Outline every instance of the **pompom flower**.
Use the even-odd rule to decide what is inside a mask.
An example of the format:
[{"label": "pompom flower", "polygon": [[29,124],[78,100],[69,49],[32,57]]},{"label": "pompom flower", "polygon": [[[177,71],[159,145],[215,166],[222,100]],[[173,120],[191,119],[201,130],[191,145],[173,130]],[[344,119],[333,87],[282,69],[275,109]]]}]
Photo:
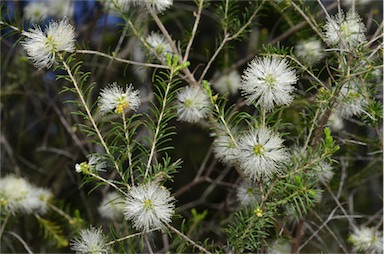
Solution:
[{"label": "pompom flower", "polygon": [[203,89],[188,86],[179,91],[177,95],[178,102],[177,106],[178,120],[187,122],[191,123],[195,123],[199,121],[207,116],[209,111],[210,101],[208,96]]},{"label": "pompom flower", "polygon": [[314,166],[313,170],[314,170],[315,175],[320,182],[324,184],[328,184],[331,180],[332,179],[334,174],[332,165],[327,162],[323,160],[322,160]]},{"label": "pompom flower", "polygon": [[[352,234],[351,234],[348,239],[350,243],[351,242],[353,246],[353,250],[356,252],[362,252],[379,253],[383,253],[383,236],[382,232],[380,232],[373,228],[369,228],[364,226],[359,227],[361,228],[356,228],[354,229]],[[372,251],[376,251],[377,252],[372,252]]]},{"label": "pompom flower", "polygon": [[257,202],[261,200],[257,193],[258,189],[256,184],[248,180],[244,180],[237,189],[236,192],[236,196],[237,198],[240,202],[242,206],[248,206],[253,205]]},{"label": "pompom flower", "polygon": [[115,192],[111,192],[106,195],[105,196],[102,201],[98,208],[98,211],[102,217],[112,220],[116,220],[122,218],[124,214],[124,200],[122,196],[119,193]]},{"label": "pompom flower", "polygon": [[366,38],[365,34],[366,30],[365,26],[362,22],[360,16],[355,12],[349,11],[346,16],[341,12],[330,18],[327,18],[327,22],[324,26],[325,41],[328,45],[333,46],[339,47],[342,49],[346,49],[350,50],[366,42]]},{"label": "pompom flower", "polygon": [[279,171],[283,163],[287,162],[289,157],[283,145],[283,140],[279,136],[268,129],[264,128],[254,129],[245,134],[239,139],[238,144],[239,153],[238,154],[238,159],[240,166],[249,177],[253,180],[258,180],[262,178],[270,176],[270,175]]},{"label": "pompom flower", "polygon": [[156,183],[147,183],[147,184],[131,188],[128,193],[128,197],[125,204],[125,216],[127,220],[131,220],[133,222],[133,226],[137,229],[146,232],[151,229],[162,228],[166,222],[167,223],[171,222],[171,218],[174,213],[175,208],[173,203],[174,199],[169,191],[165,187],[157,185]]},{"label": "pompom flower", "polygon": [[232,71],[228,74],[222,76],[215,82],[213,84],[214,89],[216,89],[219,93],[223,95],[227,94],[234,95],[237,93],[240,86],[241,80],[241,78],[239,74],[235,69],[234,71]]},{"label": "pompom flower", "polygon": [[242,83],[240,87],[242,94],[246,98],[245,102],[248,104],[253,104],[267,111],[271,111],[275,106],[288,105],[292,102],[293,98],[292,91],[293,93],[294,88],[292,84],[296,83],[297,79],[295,71],[290,68],[286,60],[273,57],[265,57],[262,59],[256,59],[250,62],[242,77]]},{"label": "pompom flower", "polygon": [[166,9],[170,8],[173,4],[173,0],[136,0],[137,3],[142,5],[155,11],[155,12],[160,13],[164,12]]},{"label": "pompom flower", "polygon": [[[238,155],[238,151],[237,147],[236,140],[233,140],[225,130],[221,130],[216,136],[213,142],[213,146],[214,152],[216,156],[219,160],[225,164],[229,165],[233,165],[235,162]],[[236,132],[231,132],[234,133]]]},{"label": "pompom flower", "polygon": [[291,244],[288,240],[284,239],[280,239],[273,241],[268,247],[267,254],[282,254],[291,253]]},{"label": "pompom flower", "polygon": [[93,227],[89,228],[91,229],[80,230],[80,235],[79,237],[72,240],[70,246],[71,244],[71,251],[72,250],[79,254],[85,254],[96,253],[100,254],[105,253],[109,253],[109,249],[105,246],[106,242],[105,236],[103,235],[102,230],[101,228],[96,229]]},{"label": "pompom flower", "polygon": [[70,52],[74,52],[75,48],[75,38],[74,27],[68,23],[68,19],[66,18],[58,22],[51,21],[44,31],[38,26],[36,26],[28,31],[23,31],[22,34],[27,38],[21,43],[25,49],[27,53],[29,59],[33,61],[35,67],[39,69],[45,68],[50,68],[55,61],[55,57],[58,52],[65,51]]},{"label": "pompom flower", "polygon": [[48,17],[50,11],[49,8],[46,3],[42,2],[29,2],[24,8],[24,17],[25,19],[35,23],[45,19]]},{"label": "pompom flower", "polygon": [[74,8],[73,7],[73,1],[71,0],[59,0],[61,1],[53,0],[47,0],[47,4],[50,11],[50,16],[53,16],[58,18],[71,17],[73,13]]},{"label": "pompom flower", "polygon": [[335,131],[341,131],[344,127],[344,123],[342,117],[339,115],[334,111],[332,111],[330,115],[327,123],[332,130]]},{"label": "pompom flower", "polygon": [[364,112],[364,108],[368,103],[360,91],[356,80],[352,80],[347,83],[343,85],[338,96],[338,103],[335,109],[338,115],[342,117],[348,118],[357,115],[359,115]]},{"label": "pompom flower", "polygon": [[114,11],[127,12],[132,6],[136,1],[137,0],[116,0],[112,1],[103,1],[101,2],[107,10],[108,9]]},{"label": "pompom flower", "polygon": [[324,56],[324,50],[323,48],[320,40],[312,39],[306,41],[302,41],[297,44],[295,48],[295,55],[305,64],[309,66],[311,66],[318,63]]},{"label": "pompom flower", "polygon": [[75,164],[75,171],[78,173],[82,173],[86,174],[88,172],[94,172],[101,171],[105,171],[106,165],[106,163],[100,156],[92,155],[90,156],[89,157],[88,162],[83,162],[79,164]]},{"label": "pompom flower", "polygon": [[151,54],[155,57],[159,57],[163,60],[165,60],[165,57],[167,53],[168,53],[172,54],[172,50],[171,46],[165,37],[161,34],[155,32],[151,32],[151,34],[147,36],[145,40],[147,44],[151,47]]},{"label": "pompom flower", "polygon": [[48,189],[37,187],[27,181],[23,178],[12,175],[8,175],[3,178],[0,178],[0,204],[1,210],[10,212],[12,214],[19,212],[23,213],[28,214],[35,212],[43,214],[47,211],[48,207],[48,201],[52,198],[53,194]]},{"label": "pompom flower", "polygon": [[112,111],[118,114],[122,114],[130,110],[136,111],[140,107],[141,101],[139,95],[139,90],[134,90],[133,85],[126,86],[125,92],[120,86],[119,87],[116,82],[108,86],[101,91],[98,104],[100,109],[100,114],[105,114]]}]

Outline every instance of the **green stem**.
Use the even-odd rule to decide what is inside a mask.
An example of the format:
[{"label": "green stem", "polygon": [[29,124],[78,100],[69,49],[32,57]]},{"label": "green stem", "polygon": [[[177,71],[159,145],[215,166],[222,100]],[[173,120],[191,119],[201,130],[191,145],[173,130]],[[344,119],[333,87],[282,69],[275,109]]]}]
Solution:
[{"label": "green stem", "polygon": [[126,121],[125,113],[123,111],[122,115],[122,119],[124,127],[125,139],[126,139],[127,151],[127,156],[128,160],[131,179],[131,183],[133,187],[134,185],[134,179],[132,165],[132,157],[130,145],[130,141],[127,124]]},{"label": "green stem", "polygon": [[150,153],[147,164],[145,173],[145,177],[147,177],[149,172],[149,169],[153,159],[156,148],[157,142],[158,137],[162,123],[163,118],[164,118],[168,97],[169,92],[170,92],[172,80],[173,79],[174,71],[172,68],[170,71],[170,77],[167,86],[162,103],[162,107],[157,124],[153,138],[153,140]]}]

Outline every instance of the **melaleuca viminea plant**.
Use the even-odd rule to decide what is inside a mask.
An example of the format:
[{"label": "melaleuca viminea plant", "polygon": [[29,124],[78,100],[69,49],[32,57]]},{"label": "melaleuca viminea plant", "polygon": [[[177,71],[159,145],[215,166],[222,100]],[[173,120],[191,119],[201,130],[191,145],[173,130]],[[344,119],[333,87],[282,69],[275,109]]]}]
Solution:
[{"label": "melaleuca viminea plant", "polygon": [[358,253],[383,253],[382,217],[382,55],[382,21],[381,4],[376,1],[273,1],[201,0],[189,1],[155,0],[66,1],[45,1],[2,2],[2,121],[2,171],[0,190],[2,252],[151,253]]}]

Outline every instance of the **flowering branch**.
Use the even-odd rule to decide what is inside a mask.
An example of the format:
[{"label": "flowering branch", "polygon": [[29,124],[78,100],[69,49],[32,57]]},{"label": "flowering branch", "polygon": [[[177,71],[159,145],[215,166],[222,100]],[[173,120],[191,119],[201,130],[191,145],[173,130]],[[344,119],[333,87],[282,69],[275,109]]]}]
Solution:
[{"label": "flowering branch", "polygon": [[[99,139],[107,154],[111,157],[112,157],[112,155],[108,147],[105,142],[103,137],[93,117],[81,91],[76,80],[73,75],[70,68],[66,62],[61,54],[59,52],[58,56],[61,61],[71,80],[74,86],[82,104],[91,123]],[[114,162],[116,170],[120,169],[119,168],[115,160]],[[110,184],[113,186],[111,182]]]}]

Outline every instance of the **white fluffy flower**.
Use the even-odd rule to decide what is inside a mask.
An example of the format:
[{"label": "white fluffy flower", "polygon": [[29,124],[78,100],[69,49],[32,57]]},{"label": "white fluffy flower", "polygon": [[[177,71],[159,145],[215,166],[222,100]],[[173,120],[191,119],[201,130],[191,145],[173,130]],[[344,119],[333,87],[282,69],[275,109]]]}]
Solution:
[{"label": "white fluffy flower", "polygon": [[302,41],[297,44],[295,48],[295,53],[298,58],[305,64],[311,66],[319,62],[324,56],[324,51],[320,40],[312,39],[306,41]]},{"label": "white fluffy flower", "polygon": [[137,3],[142,5],[148,8],[148,7],[158,13],[161,13],[172,6],[173,4],[173,0],[136,0]]},{"label": "white fluffy flower", "polygon": [[29,2],[24,8],[24,17],[25,19],[35,23],[45,19],[48,17],[50,11],[49,8],[46,3],[42,2]]},{"label": "white fluffy flower", "polygon": [[98,210],[101,216],[108,219],[113,220],[121,219],[124,213],[124,200],[122,196],[119,193],[115,192],[111,192],[104,196],[104,197],[101,203],[98,208]]},{"label": "white fluffy flower", "polygon": [[291,244],[288,240],[282,239],[278,239],[270,244],[268,247],[267,253],[270,254],[282,254],[291,253]]},{"label": "white fluffy flower", "polygon": [[73,13],[73,11],[72,0],[59,0],[61,1],[53,0],[47,0],[47,4],[50,11],[50,16],[56,17],[58,18],[71,17]]},{"label": "white fluffy flower", "polygon": [[237,199],[239,200],[242,206],[248,206],[254,204],[260,200],[260,198],[257,193],[258,189],[256,184],[248,180],[244,180],[237,189],[236,194]]},{"label": "white fluffy flower", "polygon": [[327,162],[322,160],[318,163],[317,163],[313,169],[316,176],[319,180],[320,182],[324,184],[328,184],[333,177],[334,173],[332,170],[333,170],[333,167]]},{"label": "white fluffy flower", "polygon": [[114,1],[108,0],[110,1],[103,1],[101,2],[104,6],[107,9],[115,11],[115,10],[123,12],[127,12],[136,1],[137,0],[112,0]]},{"label": "white fluffy flower", "polygon": [[352,234],[351,234],[348,239],[350,243],[351,242],[353,246],[353,250],[356,252],[368,252],[372,253],[372,251],[377,251],[373,253],[383,253],[383,236],[382,232],[380,232],[373,228],[369,228],[364,226],[359,227],[361,228],[356,228],[354,229]]},{"label": "white fluffy flower", "polygon": [[101,228],[95,229],[93,226],[89,229],[81,230],[80,233],[80,237],[76,238],[71,241],[71,250],[72,250],[79,254],[84,254],[95,253],[100,254],[105,253],[109,253],[109,249],[105,246],[106,242],[105,236],[103,235],[102,230]]},{"label": "white fluffy flower", "polygon": [[213,84],[214,89],[216,89],[219,93],[223,95],[227,94],[234,95],[237,93],[240,86],[241,80],[241,78],[239,74],[235,69],[234,71],[232,71],[228,74],[222,76],[214,83]]},{"label": "white fluffy flower", "polygon": [[152,33],[148,35],[145,40],[147,44],[151,47],[151,54],[156,57],[160,57],[163,61],[164,60],[167,53],[168,53],[172,54],[172,50],[171,46],[167,40],[162,34],[154,32],[150,32]]},{"label": "white fluffy flower", "polygon": [[48,208],[48,203],[50,199],[51,199],[53,195],[51,191],[49,189],[37,187],[33,187],[34,189],[32,195],[29,195],[27,199],[26,200],[26,206],[29,206],[33,211],[41,214],[45,214],[47,212]]},{"label": "white fluffy flower", "polygon": [[240,88],[246,99],[246,104],[254,104],[268,111],[272,110],[274,106],[287,105],[291,103],[293,99],[292,91],[294,90],[292,84],[296,83],[297,79],[295,72],[288,66],[288,62],[284,59],[280,59],[275,57],[265,57],[262,59],[256,59],[250,62],[242,77],[242,83]]},{"label": "white fluffy flower", "polygon": [[231,165],[234,164],[238,154],[238,148],[237,150],[236,140],[233,140],[225,130],[221,130],[216,136],[213,142],[213,148],[216,156],[219,160],[225,164]]},{"label": "white fluffy flower", "polygon": [[268,176],[279,171],[283,163],[288,161],[288,155],[283,145],[284,140],[270,130],[265,128],[258,129],[254,129],[245,134],[239,139],[238,144],[239,153],[238,154],[238,159],[240,166],[249,177],[253,180],[258,180],[266,176]]},{"label": "white fluffy flower", "polygon": [[364,108],[368,103],[361,92],[360,92],[358,88],[358,84],[356,80],[352,80],[347,83],[343,85],[338,96],[338,103],[336,107],[336,111],[339,116],[348,118],[357,115],[359,115],[364,112]]},{"label": "white fluffy flower", "polygon": [[34,212],[44,214],[47,210],[47,203],[52,196],[52,193],[48,190],[43,188],[37,187],[33,185],[23,178],[12,175],[9,175],[5,177],[0,179],[0,201],[1,207],[5,207],[5,210],[13,214],[20,212],[28,214]]},{"label": "white fluffy flower", "polygon": [[75,171],[78,173],[85,173],[85,174],[89,171],[105,171],[106,165],[106,163],[100,156],[92,155],[88,157],[88,162],[83,162],[79,164],[75,164]]},{"label": "white fluffy flower", "polygon": [[126,86],[125,92],[120,86],[119,87],[116,82],[108,86],[101,91],[98,104],[100,109],[100,113],[105,114],[108,112],[113,111],[118,114],[122,114],[126,112],[130,109],[131,110],[135,111],[140,107],[141,101],[139,95],[139,90],[134,90],[133,85]]},{"label": "white fluffy flower", "polygon": [[339,131],[343,129],[344,127],[344,123],[342,118],[334,111],[332,111],[329,117],[328,122],[329,127],[334,131]]},{"label": "white fluffy flower", "polygon": [[360,16],[355,12],[349,11],[346,16],[341,12],[330,18],[327,18],[327,22],[324,26],[325,34],[325,40],[328,45],[333,46],[338,46],[342,49],[346,49],[350,50],[366,42],[366,38],[365,34],[366,30],[365,26],[362,22]]},{"label": "white fluffy flower", "polygon": [[191,123],[195,123],[206,117],[208,115],[210,103],[208,96],[203,89],[187,86],[179,91],[177,95],[178,102],[177,106],[178,120],[187,122]]},{"label": "white fluffy flower", "polygon": [[35,66],[39,69],[45,68],[50,68],[55,61],[55,55],[59,52],[63,51],[72,52],[75,50],[75,38],[74,27],[68,23],[68,19],[64,19],[58,22],[51,21],[44,31],[44,33],[38,25],[28,31],[23,31],[22,34],[27,37],[22,43],[22,44],[27,52],[28,57],[32,60]]},{"label": "white fluffy flower", "polygon": [[137,230],[148,231],[151,229],[160,228],[164,227],[164,223],[171,223],[171,218],[174,213],[175,208],[173,203],[174,199],[169,191],[165,187],[157,185],[156,183],[147,183],[147,184],[131,188],[128,193],[128,197],[125,204],[125,217],[133,222],[133,225]]}]

